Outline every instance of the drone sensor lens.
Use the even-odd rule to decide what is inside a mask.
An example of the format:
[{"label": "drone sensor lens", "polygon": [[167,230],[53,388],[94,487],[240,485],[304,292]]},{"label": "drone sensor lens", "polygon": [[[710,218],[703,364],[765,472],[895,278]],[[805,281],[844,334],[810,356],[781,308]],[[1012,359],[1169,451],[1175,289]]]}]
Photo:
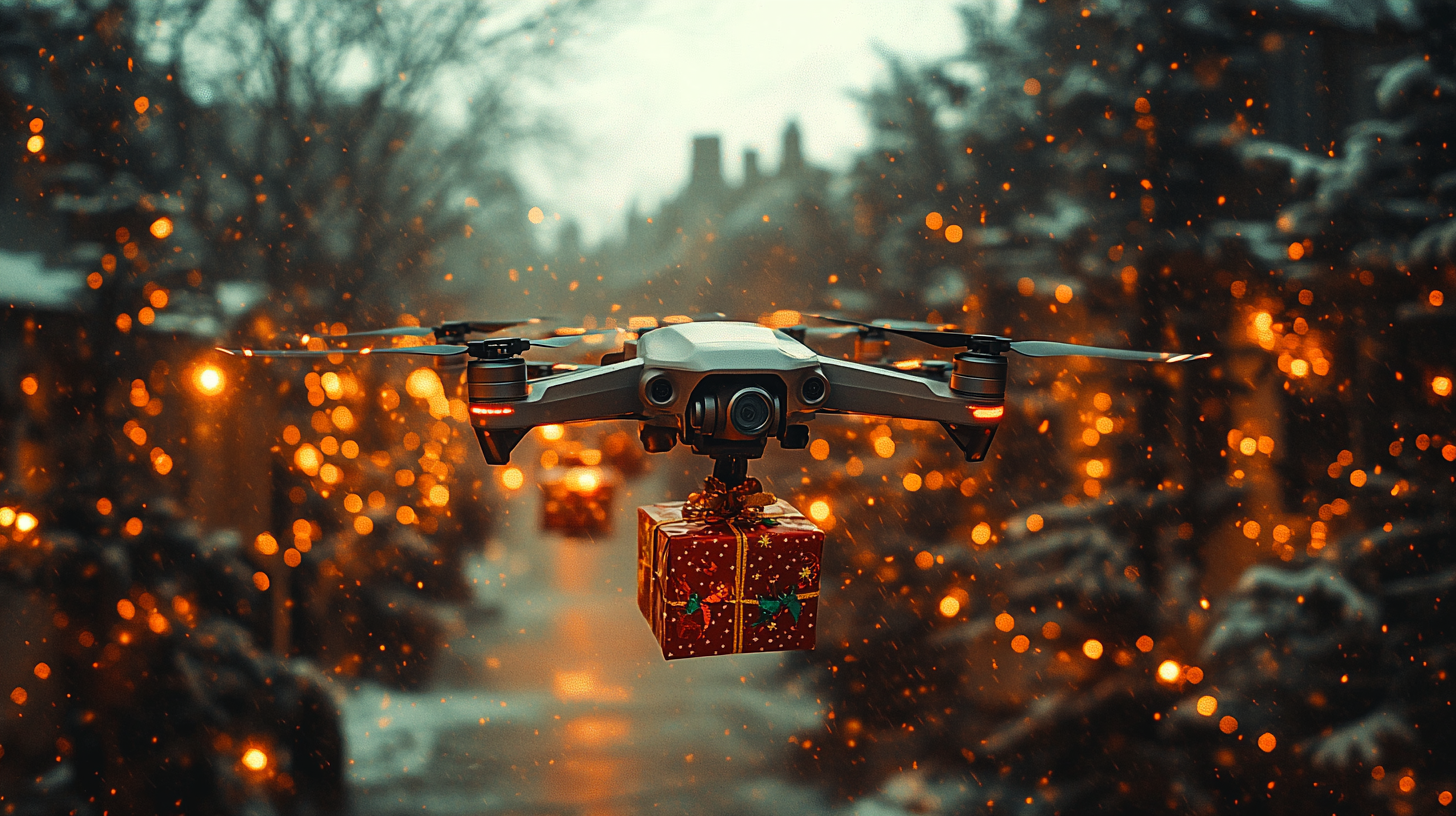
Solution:
[{"label": "drone sensor lens", "polygon": [[804,381],[801,387],[801,396],[804,402],[810,404],[815,404],[822,400],[826,393],[826,386],[824,380],[817,377],[812,377]]},{"label": "drone sensor lens", "polygon": [[667,405],[673,401],[675,394],[675,390],[671,381],[665,377],[658,377],[649,383],[647,391],[649,400],[657,405]]},{"label": "drone sensor lens", "polygon": [[745,389],[734,396],[729,412],[731,421],[735,430],[744,435],[755,436],[764,432],[771,421],[772,408],[766,395],[759,389]]}]

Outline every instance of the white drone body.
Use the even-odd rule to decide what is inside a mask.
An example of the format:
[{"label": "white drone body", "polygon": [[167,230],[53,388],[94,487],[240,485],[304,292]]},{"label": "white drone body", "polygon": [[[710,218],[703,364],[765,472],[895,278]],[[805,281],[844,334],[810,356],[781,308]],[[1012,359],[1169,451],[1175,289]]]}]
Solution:
[{"label": "white drone body", "polygon": [[717,457],[761,457],[767,438],[778,438],[784,448],[804,448],[808,442],[808,423],[818,413],[875,415],[941,422],[971,462],[983,458],[1004,410],[1004,359],[1000,363],[999,388],[970,390],[894,370],[821,356],[786,333],[746,322],[683,323],[655,329],[626,344],[619,360],[598,367],[527,382],[493,376],[511,369],[525,373],[520,362],[473,360],[468,378],[471,416],[488,463],[505,465],[514,446],[533,426],[607,419],[634,419],[642,422],[642,441],[648,451],[665,451],[678,441],[693,446],[694,452]]}]

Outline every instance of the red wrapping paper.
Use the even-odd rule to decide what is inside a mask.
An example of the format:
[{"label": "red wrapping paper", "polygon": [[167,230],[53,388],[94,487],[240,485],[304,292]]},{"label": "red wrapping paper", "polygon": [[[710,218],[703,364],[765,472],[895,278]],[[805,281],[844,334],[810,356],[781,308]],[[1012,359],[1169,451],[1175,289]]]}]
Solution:
[{"label": "red wrapping paper", "polygon": [[777,500],[766,506],[730,517],[697,514],[694,506],[681,502],[639,506],[639,538],[638,603],[667,659],[751,652],[813,649],[815,642],[823,532],[788,503]]}]

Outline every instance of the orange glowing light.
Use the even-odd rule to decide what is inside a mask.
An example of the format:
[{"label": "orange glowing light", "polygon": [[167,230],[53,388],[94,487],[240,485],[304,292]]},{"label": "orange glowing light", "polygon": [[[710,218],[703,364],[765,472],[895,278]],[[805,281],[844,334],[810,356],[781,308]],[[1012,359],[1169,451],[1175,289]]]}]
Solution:
[{"label": "orange glowing light", "polygon": [[354,518],[353,525],[356,532],[360,535],[367,535],[372,533],[374,527],[372,519],[367,516],[360,515]]},{"label": "orange glowing light", "polygon": [[38,133],[44,128],[44,120],[38,118],[34,118],[28,123],[29,129],[32,133]]},{"label": "orange glowing light", "polygon": [[157,634],[164,634],[170,627],[168,620],[161,614],[154,612],[148,616],[147,624],[150,630]]},{"label": "orange glowing light", "polygon": [[[556,424],[540,426],[539,432],[542,438],[547,441],[558,441],[564,437],[565,430],[564,425]],[[486,408],[491,406],[473,406],[472,409],[476,407]],[[510,406],[501,406],[508,408]]]},{"label": "orange glowing light", "polygon": [[909,473],[904,476],[902,480],[902,485],[907,492],[916,492],[920,490],[923,485],[923,479],[919,474],[913,473]]},{"label": "orange glowing light", "polygon": [[960,612],[961,604],[957,598],[951,595],[947,595],[942,598],[939,603],[938,608],[941,615],[948,618],[956,616]]},{"label": "orange glowing light", "polygon": [[150,233],[157,239],[164,239],[171,235],[175,229],[172,221],[169,217],[163,216],[152,223],[149,228]]},{"label": "orange glowing light", "polygon": [[1219,724],[1220,731],[1226,734],[1233,734],[1238,728],[1238,722],[1235,717],[1226,715],[1220,719]]},{"label": "orange glowing light", "polygon": [[1026,95],[1031,96],[1039,95],[1042,89],[1041,83],[1035,78],[1028,78],[1023,84],[1023,90]]},{"label": "orange glowing light", "polygon": [[38,389],[38,380],[33,376],[26,376],[21,381],[20,385],[22,392],[28,396],[34,395]]},{"label": "orange glowing light", "polygon": [[30,136],[26,143],[27,150],[31,153],[38,153],[45,148],[45,140],[43,136],[37,134]]},{"label": "orange glowing light", "polygon": [[11,507],[4,507],[0,509],[0,526],[8,526],[15,522],[18,513]]},{"label": "orange glowing light", "polygon": [[1432,390],[1436,395],[1444,397],[1450,395],[1452,391],[1452,379],[1443,375],[1432,378],[1431,385]]},{"label": "orange glowing light", "polygon": [[1039,514],[1034,513],[1027,517],[1025,524],[1028,531],[1033,532],[1040,531],[1044,525],[1044,518]]},{"label": "orange glowing light", "polygon": [[809,514],[810,518],[817,522],[822,522],[829,518],[831,511],[830,505],[826,500],[814,500],[810,505],[809,510]]},{"label": "orange glowing light", "polygon": [[946,240],[950,243],[959,243],[963,238],[964,234],[963,229],[958,225],[952,224],[945,227],[944,233]]},{"label": "orange glowing light", "polygon": [[925,224],[928,229],[937,230],[941,228],[944,222],[942,215],[937,212],[929,212],[925,218]]},{"label": "orange glowing light", "polygon": [[417,516],[413,508],[407,505],[402,505],[397,510],[395,516],[397,521],[401,524],[414,524],[417,520]]},{"label": "orange glowing light", "polygon": [[889,458],[893,456],[895,452],[896,446],[893,440],[887,435],[874,439],[873,446],[876,455],[882,458]]},{"label": "orange glowing light", "polygon": [[1060,303],[1067,304],[1073,299],[1074,293],[1070,286],[1063,284],[1057,286],[1054,292],[1055,299]]},{"label": "orange glowing light", "polygon": [[142,96],[136,99],[133,106],[138,114],[143,114],[148,110],[150,103],[148,97]]},{"label": "orange glowing light", "polygon": [[1266,732],[1258,738],[1258,747],[1266,753],[1273,751],[1277,744],[1277,738],[1271,733]]},{"label": "orange glowing light", "polygon": [[49,678],[51,674],[51,668],[46,662],[39,662],[34,667],[33,672],[37,678],[44,680]]},{"label": "orange glowing light", "polygon": [[1259,536],[1261,532],[1261,525],[1256,521],[1249,520],[1242,526],[1242,532],[1245,537],[1251,540],[1256,540]]},{"label": "orange glowing light", "polygon": [[514,414],[514,410],[513,406],[494,405],[470,405],[470,413],[479,416],[502,416]]},{"label": "orange glowing light", "polygon": [[1298,242],[1294,242],[1289,245],[1288,250],[1288,256],[1290,260],[1299,260],[1305,255],[1305,249],[1302,243]]},{"label": "orange glowing light", "polygon": [[267,766],[269,761],[268,757],[263,751],[256,748],[250,748],[243,753],[241,760],[242,764],[248,769],[255,772],[264,770]]},{"label": "orange glowing light", "polygon": [[301,554],[299,550],[295,548],[290,548],[284,552],[284,563],[291,568],[297,568],[301,563]]},{"label": "orange glowing light", "polygon": [[994,620],[994,625],[1000,631],[1005,632],[1009,632],[1015,627],[1015,620],[1013,616],[1004,611],[998,614]]},{"label": "orange glowing light", "polygon": [[980,522],[972,529],[971,538],[974,544],[981,546],[989,542],[991,535],[991,526],[985,522]]},{"label": "orange glowing light", "polygon": [[264,555],[273,555],[278,551],[279,545],[275,537],[266,531],[258,535],[255,539],[255,548]]},{"label": "orange glowing light", "polygon": [[1004,405],[981,407],[974,406],[970,408],[973,418],[986,420],[1003,418],[1005,411]]},{"label": "orange glowing light", "polygon": [[1011,641],[1011,646],[1014,652],[1019,653],[1024,653],[1030,648],[1030,639],[1025,635],[1018,635]]},{"label": "orange glowing light", "polygon": [[544,220],[544,211],[539,207],[533,207],[529,209],[527,216],[530,223],[535,224],[541,224]]},{"label": "orange glowing light", "polygon": [[829,441],[822,439],[816,439],[809,445],[809,451],[812,458],[819,461],[827,460],[830,450]]},{"label": "orange glowing light", "polygon": [[9,695],[11,700],[17,705],[24,705],[28,699],[28,692],[22,687],[16,686]]},{"label": "orange glowing light", "polygon": [[1103,655],[1104,649],[1103,644],[1099,641],[1095,639],[1090,639],[1084,642],[1082,650],[1085,656],[1094,660],[1099,659]]},{"label": "orange glowing light", "polygon": [[519,469],[514,467],[508,467],[501,473],[501,482],[508,490],[516,490],[520,488],[524,485],[525,479],[523,472]]},{"label": "orange glowing light", "polygon": [[327,484],[331,485],[336,484],[343,479],[343,473],[341,469],[331,463],[323,464],[319,469],[319,478]]},{"label": "orange glowing light", "polygon": [[1174,683],[1182,676],[1182,666],[1174,660],[1165,660],[1159,666],[1157,670],[1157,675],[1159,680],[1165,683]]},{"label": "orange glowing light", "polygon": [[221,393],[225,386],[225,379],[222,371],[214,366],[207,365],[197,369],[194,379],[194,385],[199,392],[205,396],[215,396]]},{"label": "orange glowing light", "polygon": [[1061,628],[1059,624],[1053,621],[1050,621],[1043,625],[1041,632],[1043,637],[1049,640],[1054,640],[1060,637],[1061,632]]},{"label": "orange glowing light", "polygon": [[1206,717],[1211,716],[1216,712],[1218,705],[1217,699],[1211,696],[1206,695],[1199,698],[1196,704],[1196,709],[1199,714]]}]

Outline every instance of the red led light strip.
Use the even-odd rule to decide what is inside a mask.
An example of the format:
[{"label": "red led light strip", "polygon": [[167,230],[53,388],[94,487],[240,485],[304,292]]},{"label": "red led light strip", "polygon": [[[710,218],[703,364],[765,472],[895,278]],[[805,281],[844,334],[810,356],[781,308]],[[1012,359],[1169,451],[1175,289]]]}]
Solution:
[{"label": "red led light strip", "polygon": [[1004,405],[982,407],[970,406],[972,416],[977,419],[998,419],[1003,417],[1005,410]]},{"label": "red led light strip", "polygon": [[500,416],[509,415],[514,413],[514,408],[510,406],[488,405],[472,405],[469,410],[473,414],[480,416]]}]

